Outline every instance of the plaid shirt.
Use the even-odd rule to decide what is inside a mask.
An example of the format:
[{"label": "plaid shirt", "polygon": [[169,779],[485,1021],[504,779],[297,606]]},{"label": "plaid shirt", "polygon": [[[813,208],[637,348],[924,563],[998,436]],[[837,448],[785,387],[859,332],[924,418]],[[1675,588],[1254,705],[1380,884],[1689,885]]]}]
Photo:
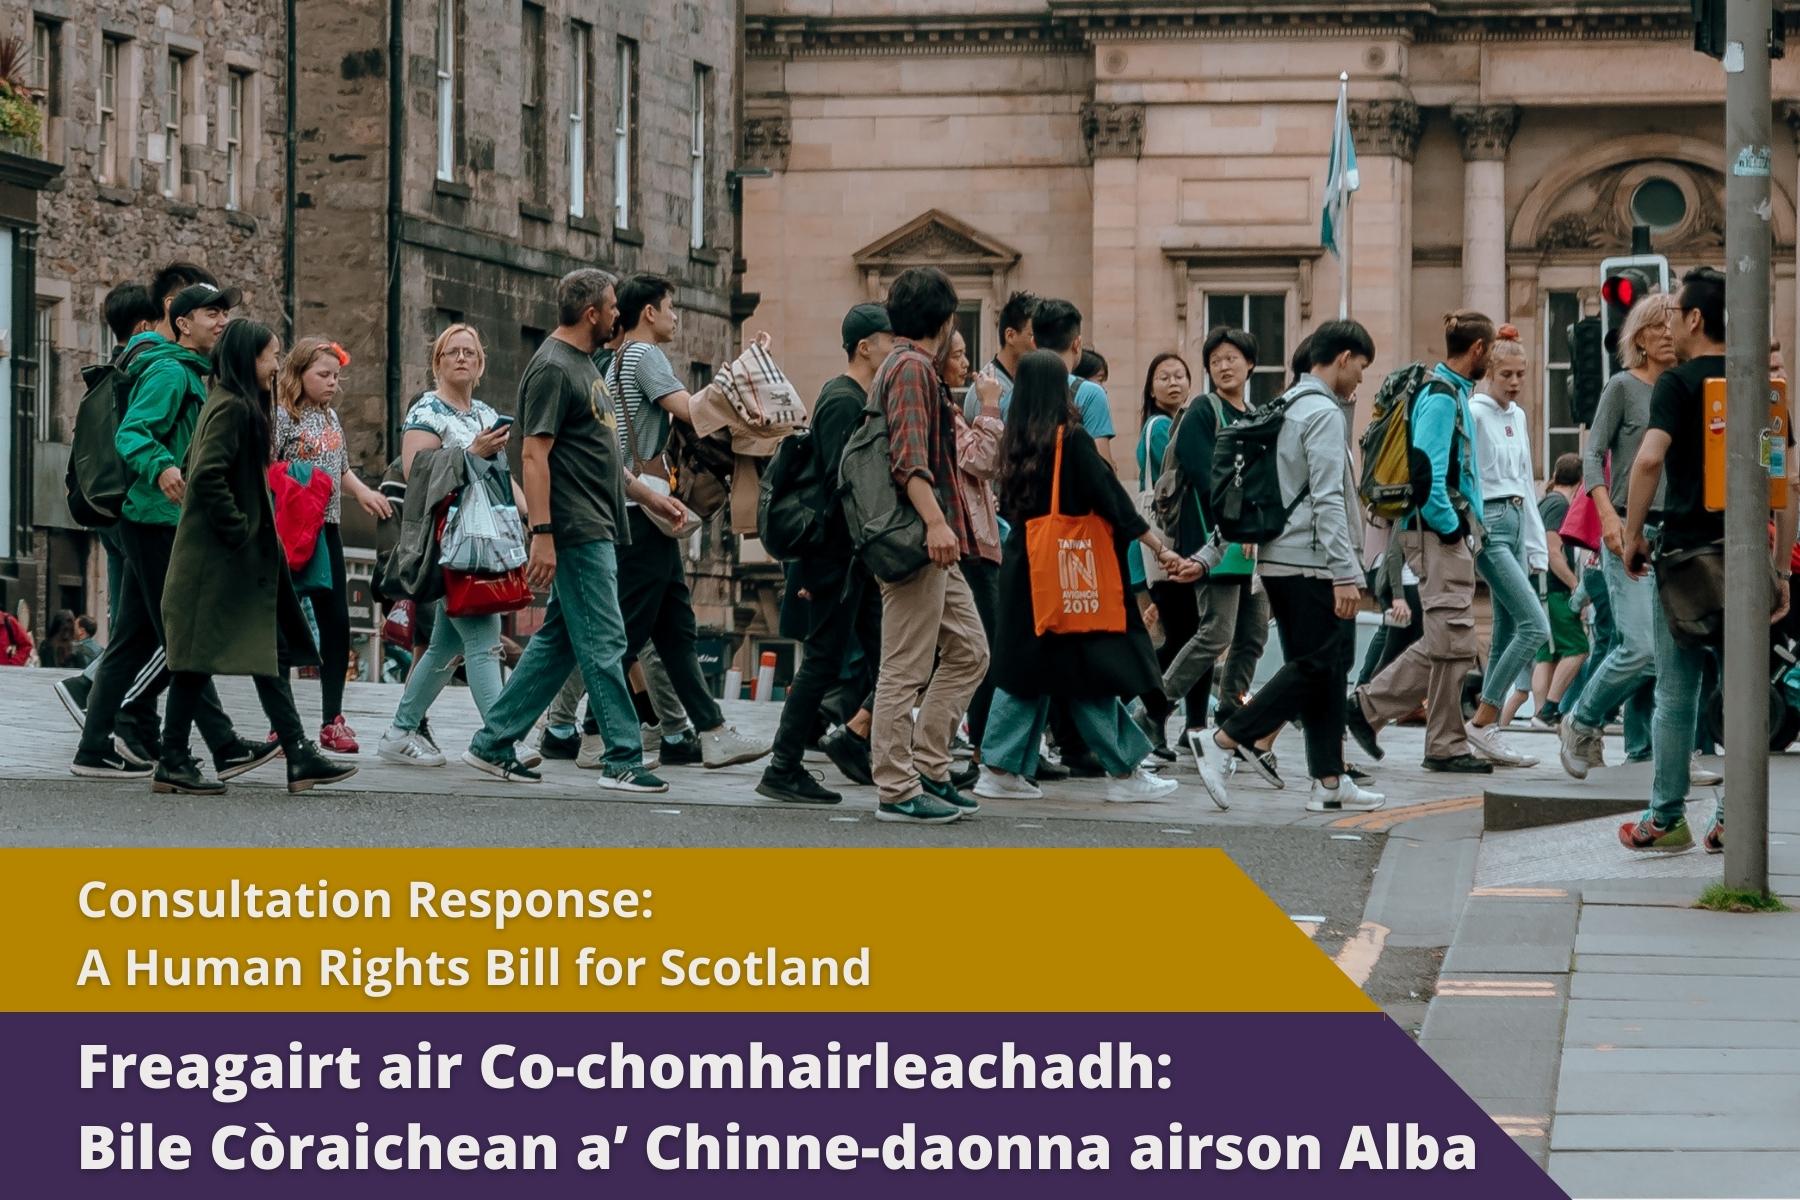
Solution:
[{"label": "plaid shirt", "polygon": [[961,490],[957,485],[957,446],[954,405],[931,356],[912,341],[899,337],[872,388],[882,405],[888,427],[892,477],[903,491],[907,481],[917,475],[930,483],[947,522],[958,538],[960,556],[970,557],[978,551]]}]

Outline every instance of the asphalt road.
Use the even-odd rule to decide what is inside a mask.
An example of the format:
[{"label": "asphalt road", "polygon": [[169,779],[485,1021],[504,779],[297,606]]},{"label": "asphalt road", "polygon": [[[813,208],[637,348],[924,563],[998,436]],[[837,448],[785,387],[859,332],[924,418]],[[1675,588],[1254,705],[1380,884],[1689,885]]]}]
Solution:
[{"label": "asphalt road", "polygon": [[1255,827],[1011,817],[989,811],[951,826],[922,829],[879,823],[864,811],[558,799],[470,797],[440,794],[320,790],[293,798],[273,788],[238,786],[222,798],[152,796],[146,785],[65,780],[0,781],[0,844],[16,846],[391,847],[935,847],[1221,847],[1289,915],[1326,918],[1315,939],[1329,952],[1358,927],[1382,845],[1381,834],[1345,835],[1314,826]]}]

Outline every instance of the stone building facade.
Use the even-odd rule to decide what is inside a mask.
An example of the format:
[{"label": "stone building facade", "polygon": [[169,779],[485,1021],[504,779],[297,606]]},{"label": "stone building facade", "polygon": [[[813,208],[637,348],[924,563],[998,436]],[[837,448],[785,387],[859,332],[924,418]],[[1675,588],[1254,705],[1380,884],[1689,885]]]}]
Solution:
[{"label": "stone building facade", "polygon": [[[341,411],[356,460],[375,472],[397,451],[399,424],[410,401],[431,384],[429,350],[437,331],[458,320],[475,324],[486,342],[487,372],[479,394],[502,411],[513,411],[522,368],[556,322],[554,283],[571,268],[598,266],[621,275],[645,269],[677,279],[681,332],[669,355],[679,375],[697,385],[736,351],[731,307],[733,231],[726,172],[733,165],[739,17],[731,2],[582,4],[569,0],[412,0],[395,30],[389,0],[332,0],[310,7],[298,35],[297,215],[298,330],[339,339],[353,357]],[[708,624],[731,627],[730,592],[713,588]]]},{"label": "stone building facade", "polygon": [[[1600,259],[1629,251],[1632,225],[1647,224],[1674,271],[1723,258],[1723,76],[1718,63],[1692,51],[1691,6],[1678,0],[1576,5],[1547,0],[1345,5],[1325,21],[1317,4],[1276,0],[1171,5],[1134,0],[933,0],[898,12],[889,0],[748,0],[745,150],[774,175],[745,184],[746,280],[798,383],[814,390],[840,368],[835,333],[841,314],[911,264],[938,263],[956,279],[979,357],[993,353],[997,307],[1014,287],[1072,299],[1085,311],[1087,341],[1108,357],[1114,422],[1135,446],[1144,367],[1156,352],[1178,348],[1197,369],[1200,340],[1219,322],[1250,326],[1265,347],[1257,390],[1273,391],[1299,335],[1337,310],[1339,263],[1319,246],[1320,216],[1339,72],[1348,72],[1361,180],[1352,215],[1351,309],[1378,342],[1377,372],[1441,352],[1441,314],[1465,304],[1516,324],[1535,361],[1528,406],[1539,472],[1580,439],[1570,411],[1567,327],[1597,297]],[[1779,99],[1773,153],[1776,336],[1795,342],[1795,199],[1800,109]],[[1774,63],[1775,96],[1800,99],[1800,60]]]},{"label": "stone building facade", "polygon": [[100,302],[113,285],[143,280],[171,258],[192,259],[246,292],[244,311],[277,327],[285,326],[287,5],[281,0],[237,0],[226,18],[216,4],[179,0],[148,6],[122,0],[23,0],[0,11],[0,35],[22,38],[29,52],[29,82],[43,94],[44,132],[35,156],[60,170],[40,196],[34,293],[12,312],[13,327],[30,321],[36,370],[35,409],[14,431],[30,444],[29,481],[10,480],[27,517],[26,545],[11,547],[8,591],[29,602],[39,629],[46,609],[85,607],[104,621],[100,558],[68,517],[62,484],[83,366],[102,360],[112,349]]}]

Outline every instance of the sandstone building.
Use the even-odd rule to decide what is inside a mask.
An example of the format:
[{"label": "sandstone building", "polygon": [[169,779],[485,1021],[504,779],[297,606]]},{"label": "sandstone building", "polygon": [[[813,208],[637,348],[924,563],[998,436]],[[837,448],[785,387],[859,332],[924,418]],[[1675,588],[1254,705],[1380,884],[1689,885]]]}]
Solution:
[{"label": "sandstone building", "polygon": [[[1346,3],[1325,14],[1317,3],[1116,0],[748,0],[745,147],[774,177],[745,185],[746,287],[762,295],[756,323],[774,332],[799,383],[813,390],[840,367],[834,335],[841,314],[911,264],[939,263],[957,280],[976,361],[993,353],[997,307],[1014,287],[1073,299],[1087,315],[1087,340],[1109,358],[1115,424],[1135,447],[1144,367],[1157,351],[1179,348],[1195,367],[1204,333],[1220,321],[1250,326],[1266,349],[1258,391],[1268,394],[1302,331],[1337,313],[1338,264],[1319,244],[1322,197],[1339,72],[1348,72],[1362,187],[1353,205],[1352,309],[1378,342],[1377,372],[1441,350],[1441,314],[1467,304],[1518,325],[1535,361],[1529,406],[1539,471],[1580,437],[1569,410],[1567,326],[1597,291],[1601,258],[1628,251],[1633,224],[1647,224],[1675,270],[1722,259],[1724,77],[1718,63],[1692,51],[1691,8],[1684,0],[1572,5],[1555,0]],[[1796,109],[1779,101],[1773,153],[1776,335],[1795,342]],[[1800,99],[1800,61],[1775,62],[1775,96]]]}]

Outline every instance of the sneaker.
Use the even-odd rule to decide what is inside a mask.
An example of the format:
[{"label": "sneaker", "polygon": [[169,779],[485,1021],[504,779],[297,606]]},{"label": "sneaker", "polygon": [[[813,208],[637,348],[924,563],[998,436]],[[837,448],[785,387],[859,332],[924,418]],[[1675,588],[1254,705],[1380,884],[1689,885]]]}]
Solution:
[{"label": "sneaker", "polygon": [[1374,776],[1357,765],[1347,763],[1345,770],[1347,776],[1360,787],[1368,787],[1375,782]]},{"label": "sneaker", "polygon": [[1252,745],[1240,744],[1234,749],[1233,756],[1237,763],[1247,766],[1266,782],[1278,790],[1285,790],[1285,784],[1277,769],[1277,758],[1273,751],[1257,751]]},{"label": "sneaker", "polygon": [[157,738],[144,736],[128,723],[122,721],[115,724],[113,739],[113,749],[118,756],[135,765],[152,768],[160,758],[160,746]]},{"label": "sneaker", "polygon": [[1600,731],[1580,725],[1572,715],[1566,715],[1558,725],[1559,747],[1559,759],[1566,772],[1573,778],[1584,780],[1591,769],[1605,769],[1604,738]]},{"label": "sneaker", "polygon": [[421,767],[443,767],[446,762],[445,756],[415,731],[399,731],[391,729],[380,738],[378,745],[378,757],[386,761]]},{"label": "sneaker", "polygon": [[58,681],[53,686],[54,692],[75,723],[77,730],[84,728],[86,706],[93,684],[84,675],[74,675]]},{"label": "sneaker", "polygon": [[577,767],[584,770],[597,770],[603,767],[606,746],[598,733],[584,733],[580,735],[578,749],[575,759]]},{"label": "sneaker", "polygon": [[1478,726],[1468,721],[1465,725],[1465,734],[1473,752],[1497,765],[1522,768],[1536,766],[1539,760],[1516,750],[1507,742],[1498,725]]},{"label": "sneaker", "polygon": [[967,759],[972,757],[975,749],[968,739],[964,730],[959,728],[952,741],[950,748],[950,754],[953,759]]},{"label": "sneaker", "polygon": [[71,774],[77,777],[91,779],[137,779],[149,777],[154,769],[151,765],[133,762],[116,753],[78,751],[70,767]]},{"label": "sneaker", "polygon": [[1041,789],[1023,777],[989,767],[984,767],[972,790],[980,797],[992,799],[1040,799],[1044,796]]},{"label": "sneaker", "polygon": [[1059,761],[1050,758],[1040,757],[1037,771],[1034,777],[1034,782],[1041,783],[1061,782],[1068,780],[1071,776],[1070,770]]},{"label": "sneaker", "polygon": [[171,753],[164,755],[155,768],[151,792],[158,794],[213,795],[222,794],[227,789],[222,781],[208,779],[202,774],[199,762],[193,755],[185,753]]},{"label": "sneaker", "polygon": [[1218,809],[1225,811],[1229,809],[1229,795],[1226,787],[1224,766],[1228,759],[1234,756],[1219,746],[1210,732],[1204,729],[1188,731],[1188,742],[1205,789]]},{"label": "sneaker", "polygon": [[334,784],[348,779],[357,773],[356,766],[324,756],[317,744],[303,739],[292,754],[287,756],[287,789],[290,794],[299,794],[316,786]]},{"label": "sneaker", "polygon": [[979,780],[981,773],[980,764],[971,762],[960,771],[954,769],[949,776],[949,783],[959,791],[970,791]]},{"label": "sneaker", "polygon": [[533,769],[540,767],[544,760],[544,756],[535,748],[522,739],[513,745],[514,756],[522,766]]},{"label": "sneaker", "polygon": [[670,786],[644,766],[632,766],[616,767],[608,766],[603,769],[599,784],[602,789],[647,794],[666,793]]},{"label": "sneaker", "polygon": [[1113,777],[1109,779],[1105,800],[1110,803],[1134,803],[1160,800],[1179,788],[1177,780],[1161,777],[1141,769],[1123,777]]},{"label": "sneaker", "polygon": [[841,803],[841,794],[825,788],[819,775],[799,767],[788,769],[771,764],[765,770],[755,790],[758,794],[774,800],[790,803],[827,805]]},{"label": "sneaker", "polygon": [[1477,774],[1492,774],[1493,764],[1474,755],[1466,754],[1447,757],[1425,757],[1421,763],[1422,768],[1428,771],[1444,773]]},{"label": "sneaker", "polygon": [[441,751],[441,747],[436,741],[430,726],[428,717],[421,717],[419,724],[415,732],[429,744],[433,750]]},{"label": "sneaker", "polygon": [[319,744],[326,750],[342,754],[357,754],[360,748],[353,730],[348,725],[342,713],[320,728]]},{"label": "sneaker", "polygon": [[699,735],[703,766],[707,769],[715,769],[755,761],[768,755],[772,748],[770,743],[754,741],[743,736],[732,725],[724,725]]},{"label": "sneaker", "polygon": [[1715,816],[1705,833],[1702,844],[1705,854],[1723,854],[1725,849],[1724,838],[1724,823],[1722,817]]},{"label": "sneaker", "polygon": [[562,734],[547,728],[543,733],[538,748],[544,759],[575,760],[579,752],[581,739],[578,733]]},{"label": "sneaker", "polygon": [[535,784],[541,781],[542,775],[519,762],[509,746],[501,757],[491,758],[479,754],[471,747],[461,755],[463,763],[503,781]]},{"label": "sneaker", "polygon": [[1723,784],[1724,778],[1720,773],[1701,764],[1699,751],[1694,751],[1690,760],[1690,785],[1701,787],[1715,787]]},{"label": "sneaker", "polygon": [[1533,731],[1540,732],[1554,732],[1560,729],[1562,722],[1560,714],[1550,714],[1548,715],[1532,715],[1528,723],[1528,728]]},{"label": "sneaker", "polygon": [[269,762],[283,752],[279,742],[258,744],[242,738],[236,738],[233,743],[214,753],[213,758],[219,781],[227,781],[252,771]]},{"label": "sneaker", "polygon": [[1630,850],[1675,853],[1690,849],[1693,844],[1690,828],[1684,818],[1677,818],[1672,827],[1664,827],[1647,814],[1639,820],[1621,825],[1618,834],[1621,844]]},{"label": "sneaker", "polygon": [[[659,733],[656,739],[658,754],[661,762],[675,766],[701,765],[704,761],[704,752],[700,739],[696,734],[690,732],[682,736],[673,738],[662,738]],[[651,743],[645,742],[646,753],[650,753]]]},{"label": "sneaker", "polygon": [[1361,789],[1349,776],[1340,776],[1337,786],[1328,788],[1319,781],[1314,781],[1306,807],[1310,812],[1331,813],[1350,811],[1363,812],[1374,811],[1384,807],[1385,795]]},{"label": "sneaker", "polygon": [[1065,754],[1062,758],[1062,764],[1072,778],[1098,778],[1105,777],[1107,773],[1103,765],[1091,752],[1084,751],[1074,754]]},{"label": "sneaker", "polygon": [[922,793],[898,803],[880,803],[877,808],[876,819],[883,822],[922,824],[948,824],[958,821],[962,815],[960,810],[928,794]]},{"label": "sneaker", "polygon": [[1377,742],[1377,732],[1364,713],[1358,693],[1353,691],[1346,699],[1346,729],[1366,754],[1376,761],[1381,761],[1385,754]]},{"label": "sneaker", "polygon": [[821,742],[821,747],[838,771],[853,783],[863,786],[873,786],[870,743],[845,726],[828,734]]},{"label": "sneaker", "polygon": [[972,797],[965,795],[952,783],[935,781],[921,775],[920,782],[927,795],[955,809],[963,816],[975,816],[981,811],[979,801]]}]

